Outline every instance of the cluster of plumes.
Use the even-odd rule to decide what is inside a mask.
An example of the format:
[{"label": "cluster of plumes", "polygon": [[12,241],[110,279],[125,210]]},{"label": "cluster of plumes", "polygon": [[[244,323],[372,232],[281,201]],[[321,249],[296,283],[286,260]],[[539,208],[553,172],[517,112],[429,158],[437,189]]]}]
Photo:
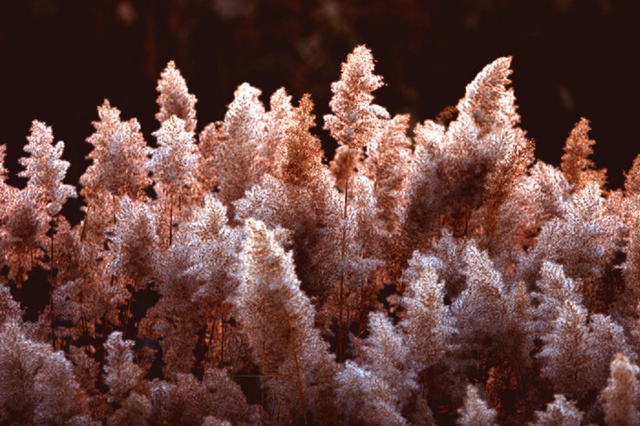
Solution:
[{"label": "cluster of plumes", "polygon": [[[118,110],[105,100],[90,138],[92,163],[80,180],[84,220],[73,227],[60,212],[67,199],[77,196],[75,186],[63,183],[69,163],[62,160],[63,142],[55,144],[50,127],[34,121],[22,161],[27,185],[20,190],[6,184],[7,170],[0,167],[0,252],[3,271],[0,293],[0,424],[218,425],[291,424],[369,425],[498,424],[521,425],[639,424],[640,276],[640,159],[635,160],[623,190],[607,191],[605,172],[592,164],[588,122],[582,119],[570,133],[560,168],[534,160],[532,144],[518,125],[514,94],[509,86],[510,58],[500,58],[484,68],[467,88],[449,123],[426,120],[409,133],[409,116],[394,116],[375,103],[372,93],[382,85],[369,50],[360,45],[348,57],[323,124],[339,145],[335,158],[327,164],[318,138],[309,130],[315,125],[312,100],[306,95],[294,106],[284,88],[274,93],[266,110],[255,87],[240,85],[223,121],[209,124],[196,136],[196,100],[172,62],[159,80],[157,147],[148,147],[136,120],[122,121]],[[33,272],[46,270],[49,302],[35,321],[24,321],[27,300],[16,295]]]}]

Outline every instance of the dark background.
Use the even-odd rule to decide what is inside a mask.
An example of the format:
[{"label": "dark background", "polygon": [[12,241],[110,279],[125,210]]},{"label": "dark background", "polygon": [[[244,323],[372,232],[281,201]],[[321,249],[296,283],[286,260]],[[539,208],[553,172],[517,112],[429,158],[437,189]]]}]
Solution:
[{"label": "dark background", "polygon": [[[387,86],[377,92],[377,101],[392,113],[410,113],[415,122],[434,117],[446,106],[456,104],[467,85],[486,64],[503,55],[513,55],[513,83],[524,128],[537,143],[537,157],[558,165],[566,136],[581,115],[592,121],[596,166],[608,168],[611,187],[622,185],[622,170],[628,170],[640,148],[635,128],[638,117],[638,16],[634,0],[393,0],[308,0],[265,1],[253,0],[0,0],[0,144],[8,144],[8,164],[13,174],[21,169],[16,164],[33,118],[52,124],[55,138],[66,142],[65,157],[73,162],[67,180],[75,183],[87,164],[83,158],[91,148],[83,141],[94,131],[90,123],[97,118],[96,108],[106,98],[122,111],[122,119],[137,117],[150,144],[154,142],[150,134],[158,128],[155,84],[167,61],[173,58],[187,80],[190,91],[198,97],[198,131],[210,122],[221,120],[237,86],[245,80],[263,91],[265,105],[274,90],[284,85],[296,100],[307,91],[315,100],[319,133],[331,158],[333,148],[327,133],[321,130],[321,116],[328,112],[331,82],[339,79],[340,65],[356,44],[367,44],[377,61],[376,73],[383,75]],[[20,186],[20,180],[12,176],[10,182]]]}]

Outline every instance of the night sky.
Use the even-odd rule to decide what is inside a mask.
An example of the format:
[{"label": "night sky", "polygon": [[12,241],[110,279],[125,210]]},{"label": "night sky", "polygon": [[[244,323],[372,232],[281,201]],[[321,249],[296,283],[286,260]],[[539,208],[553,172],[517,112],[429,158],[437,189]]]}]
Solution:
[{"label": "night sky", "polygon": [[[445,107],[456,104],[466,86],[485,65],[500,56],[513,55],[513,84],[524,129],[537,145],[537,157],[558,165],[566,136],[581,116],[592,122],[596,166],[609,168],[610,187],[622,185],[622,170],[628,170],[640,147],[635,128],[638,117],[638,15],[632,1],[610,0],[449,0],[429,1],[407,0],[326,1],[190,0],[153,1],[149,0],[34,0],[0,1],[0,144],[8,144],[8,165],[13,174],[21,170],[16,164],[33,118],[53,126],[54,137],[66,143],[65,157],[73,162],[67,181],[75,183],[88,164],[83,158],[91,148],[84,140],[94,131],[91,122],[98,119],[96,108],[106,98],[122,111],[122,119],[137,117],[149,144],[154,142],[150,134],[159,127],[155,119],[156,80],[169,59],[174,59],[198,100],[198,131],[210,122],[221,120],[237,86],[246,81],[262,90],[265,105],[272,92],[283,85],[296,100],[307,91],[315,101],[318,126],[313,130],[321,137],[331,158],[333,148],[328,134],[322,130],[321,116],[327,113],[331,82],[339,78],[340,64],[357,44],[367,44],[377,61],[376,73],[383,75],[387,86],[376,92],[376,101],[393,113],[410,113],[414,122],[433,118]],[[12,176],[10,182],[20,186],[21,180]]]}]

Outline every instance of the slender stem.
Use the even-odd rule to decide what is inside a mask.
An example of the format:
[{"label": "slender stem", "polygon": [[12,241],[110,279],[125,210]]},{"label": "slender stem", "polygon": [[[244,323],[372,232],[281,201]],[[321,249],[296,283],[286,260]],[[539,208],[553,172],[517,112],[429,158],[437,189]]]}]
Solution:
[{"label": "slender stem", "polygon": [[81,321],[83,334],[86,340],[85,341],[84,346],[85,352],[88,356],[90,352],[89,349],[89,342],[88,344],[89,339],[89,335],[87,323],[83,313],[81,317]]},{"label": "slender stem", "polygon": [[224,361],[225,341],[225,315],[224,312],[221,321],[221,350],[220,361],[221,367],[224,366]]},{"label": "slender stem", "polygon": [[126,337],[128,321],[131,314],[131,303],[133,296],[132,294],[128,301],[128,304],[126,313],[123,326],[123,331],[122,329],[123,334],[122,338],[125,339]]},{"label": "slender stem", "polygon": [[[264,410],[265,407],[265,380],[268,375],[266,365],[266,342],[264,337],[261,342],[261,361],[259,369],[259,376],[261,392],[261,405]],[[264,302],[260,306],[261,315],[262,319],[266,317]]]},{"label": "slender stem", "polygon": [[292,348],[296,371],[298,388],[300,396],[301,403],[304,422],[305,426],[307,425],[306,406],[304,398],[304,394],[301,376],[299,363],[297,355],[295,339],[292,326],[291,319],[289,315],[287,315],[289,327],[290,331]]},{"label": "slender stem", "polygon": [[345,183],[345,191],[343,215],[343,219],[347,219],[348,208],[347,210],[348,202],[348,194],[350,177],[351,167],[351,154],[350,150],[348,150],[347,155],[347,168],[346,172],[347,172]]},{"label": "slender stem", "polygon": [[113,213],[112,224],[115,226],[117,222],[116,205],[117,205],[115,196],[112,192],[111,197],[112,209]]},{"label": "slender stem", "polygon": [[86,225],[88,220],[90,208],[90,206],[88,203],[84,220],[82,224],[80,239],[82,243],[84,241],[85,235]]},{"label": "slender stem", "polygon": [[204,358],[202,362],[203,368],[203,373],[206,372],[206,367],[209,357],[210,359],[210,354],[209,354],[213,339],[214,339],[214,334],[216,322],[215,316],[217,311],[214,311],[212,325],[211,330],[212,331],[208,332],[209,336],[207,340],[206,335],[207,335],[206,324],[207,323],[205,320],[204,332],[203,334],[206,341],[206,348],[204,354]]},{"label": "slender stem", "polygon": [[[208,360],[210,356],[209,351],[210,353],[211,343],[214,338],[214,333],[216,322],[215,324],[215,319],[214,319],[211,330],[209,334],[209,340],[208,338],[205,354],[205,358],[203,361],[203,368],[206,372],[206,368],[207,360]],[[205,331],[206,329],[206,322],[205,324]]]},{"label": "slender stem", "polygon": [[170,198],[170,205],[169,232],[169,246],[173,245],[172,244],[172,238],[173,218],[173,200],[171,196]]},{"label": "slender stem", "polygon": [[51,234],[50,241],[50,269],[49,271],[50,279],[53,275],[53,270],[55,262],[54,261],[54,236],[56,229],[55,223],[55,219],[53,219],[52,224]]},{"label": "slender stem", "polygon": [[54,283],[55,278],[54,277],[54,244],[55,222],[55,217],[51,222],[52,224],[51,234],[50,241],[50,256],[49,261],[50,261],[48,278],[49,280],[49,291],[50,313],[51,316],[50,321],[51,330],[52,346],[54,350],[56,349],[55,338],[55,327],[54,323],[55,319],[54,304],[53,293],[55,284]]},{"label": "slender stem", "polygon": [[265,385],[264,381],[267,374],[265,374],[266,355],[265,353],[266,347],[264,339],[262,342],[261,366],[260,376],[261,384],[261,404],[264,410],[265,406]]},{"label": "slender stem", "polygon": [[347,170],[344,194],[343,227],[341,254],[341,261],[343,262],[340,282],[339,295],[339,318],[338,331],[337,358],[340,363],[343,359],[344,351],[343,349],[344,329],[343,319],[344,303],[344,287],[345,277],[344,262],[346,255],[347,231],[348,203],[349,184],[351,167],[351,153],[349,148],[347,154]]}]

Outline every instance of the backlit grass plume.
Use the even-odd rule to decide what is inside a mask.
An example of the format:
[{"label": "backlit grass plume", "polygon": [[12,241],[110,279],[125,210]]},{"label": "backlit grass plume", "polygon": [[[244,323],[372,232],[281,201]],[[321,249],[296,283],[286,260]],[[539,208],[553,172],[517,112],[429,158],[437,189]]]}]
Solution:
[{"label": "backlit grass plume", "polygon": [[[282,87],[264,105],[260,90],[245,83],[238,87],[223,119],[198,129],[196,99],[173,61],[160,75],[155,147],[148,145],[136,119],[122,120],[120,111],[105,99],[87,141],[93,148],[78,187],[64,182],[69,163],[62,159],[64,142],[55,143],[52,128],[34,120],[19,175],[28,180],[21,190],[7,184],[8,170],[0,164],[0,419],[2,425],[144,425],[418,425],[637,424],[640,274],[640,158],[626,176],[625,190],[607,190],[605,172],[594,165],[588,120],[580,120],[569,134],[560,168],[535,160],[533,144],[519,125],[514,89],[510,88],[511,57],[499,58],[482,69],[446,120],[426,120],[413,125],[408,115],[393,115],[375,102],[374,92],[383,85],[370,50],[358,45],[346,59],[323,125],[339,147],[331,162],[324,158],[309,94],[296,101]],[[67,200],[80,194],[84,217],[74,227],[61,212]],[[27,292],[36,287],[46,298],[36,303]]]}]

